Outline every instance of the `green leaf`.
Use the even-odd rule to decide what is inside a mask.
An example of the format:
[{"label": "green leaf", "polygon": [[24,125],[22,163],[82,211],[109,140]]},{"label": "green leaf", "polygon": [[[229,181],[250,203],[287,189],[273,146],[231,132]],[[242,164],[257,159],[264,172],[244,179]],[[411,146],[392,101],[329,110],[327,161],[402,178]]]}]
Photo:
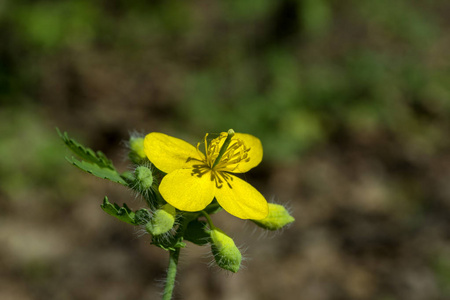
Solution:
[{"label": "green leaf", "polygon": [[195,221],[190,222],[187,227],[184,235],[184,239],[193,243],[200,246],[204,245],[209,243],[210,238],[210,234],[208,233],[207,224],[206,222],[197,220],[193,220]]},{"label": "green leaf", "polygon": [[125,181],[115,169],[105,168],[107,167],[102,167],[96,164],[84,161],[80,161],[73,157],[71,158],[66,157],[66,160],[82,170],[93,175],[101,178],[106,179],[119,183],[123,185],[128,186],[127,182]]},{"label": "green leaf", "polygon": [[70,150],[80,158],[88,162],[90,162],[102,168],[107,168],[112,170],[116,170],[115,169],[111,161],[100,151],[95,152],[91,149],[84,146],[68,136],[67,132],[61,133],[58,128],[56,130],[63,141]]},{"label": "green leaf", "polygon": [[126,171],[122,173],[121,176],[124,180],[130,184],[134,183],[135,179],[135,178],[134,174],[130,171]]},{"label": "green leaf", "polygon": [[143,210],[142,209],[137,212],[140,216],[138,219],[135,214],[124,202],[123,207],[121,207],[115,203],[113,205],[109,202],[107,197],[105,196],[103,203],[101,207],[105,212],[112,216],[113,216],[122,221],[132,225],[140,225],[142,220],[141,218],[143,213],[139,211]]}]

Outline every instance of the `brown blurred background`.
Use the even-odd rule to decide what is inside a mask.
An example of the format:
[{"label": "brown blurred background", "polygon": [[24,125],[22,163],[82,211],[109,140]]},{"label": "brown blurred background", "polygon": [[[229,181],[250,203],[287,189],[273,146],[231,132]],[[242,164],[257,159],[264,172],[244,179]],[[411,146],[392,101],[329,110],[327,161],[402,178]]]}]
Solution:
[{"label": "brown blurred background", "polygon": [[245,250],[247,268],[232,276],[208,265],[212,260],[209,249],[190,244],[183,249],[175,293],[177,299],[202,299],[401,300],[450,299],[450,138],[450,2],[446,0],[409,1],[367,0],[144,1],[104,0],[57,1],[5,0],[0,2],[0,300],[51,299],[159,299],[168,258],[167,252],[149,245],[150,237],[105,214],[99,207],[104,196],[138,210],[144,204],[129,191],[76,170],[63,159],[68,153],[55,132],[55,126],[96,150],[104,151],[122,172],[129,168],[123,144],[134,130],[145,133],[157,130],[196,143],[207,133],[232,129],[260,137],[266,153],[262,164],[245,177],[269,199],[289,206],[297,222],[282,233],[261,237],[262,231],[221,211],[213,220]]}]

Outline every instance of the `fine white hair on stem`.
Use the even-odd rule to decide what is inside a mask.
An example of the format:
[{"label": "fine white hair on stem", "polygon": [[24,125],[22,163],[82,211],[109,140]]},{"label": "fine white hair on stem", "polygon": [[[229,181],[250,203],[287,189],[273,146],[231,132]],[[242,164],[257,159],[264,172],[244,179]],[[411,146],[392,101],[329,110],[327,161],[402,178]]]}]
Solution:
[{"label": "fine white hair on stem", "polygon": [[[212,270],[215,274],[220,273],[230,276],[236,274],[228,270],[221,268],[216,260],[216,257],[213,252],[211,248],[211,244],[208,244],[204,246],[209,246],[209,251],[202,255],[203,258],[208,260],[207,264],[208,268]],[[248,249],[248,246],[241,245],[237,246],[236,244],[236,246],[241,254],[241,262],[239,267],[239,271],[246,270],[247,268],[244,263],[245,262],[250,260],[250,258],[246,256],[246,253]]]},{"label": "fine white hair on stem", "polygon": [[153,207],[152,203],[151,198],[152,198],[154,193],[157,191],[157,187],[159,183],[158,180],[157,176],[155,176],[155,169],[152,163],[148,161],[147,161],[140,165],[133,165],[130,170],[134,174],[137,168],[140,167],[145,167],[151,170],[153,182],[151,186],[147,189],[142,189],[137,180],[134,180],[136,181],[130,185],[132,192],[133,190],[134,198],[137,199],[147,201],[147,199],[149,199],[148,203],[152,211],[156,209],[156,207]]},{"label": "fine white hair on stem", "polygon": [[137,239],[141,238],[146,235],[149,234],[146,230],[145,227],[145,225],[139,225],[141,226],[137,226],[135,230],[135,239]]},{"label": "fine white hair on stem", "polygon": [[174,227],[173,226],[170,230],[160,235],[154,237],[157,239],[163,242],[164,243],[168,243],[169,241],[170,243],[171,237],[173,237],[176,231]]},{"label": "fine white hair on stem", "polygon": [[[262,228],[255,224],[256,229],[261,231],[259,238],[258,236],[258,239],[264,238],[267,239],[267,238],[271,239],[281,234],[293,224],[291,223],[290,223],[277,230],[267,230]],[[288,200],[284,203],[279,203],[279,201],[275,201],[275,196],[272,196],[270,202],[268,203],[280,205],[284,207],[290,216],[293,213],[292,204],[291,200]]]},{"label": "fine white hair on stem", "polygon": [[123,140],[122,143],[123,144],[125,148],[130,149],[130,140],[134,138],[143,138],[145,137],[145,133],[144,135],[143,131],[133,130],[128,132],[129,138],[130,136],[129,140]]},{"label": "fine white hair on stem", "polygon": [[[164,294],[164,290],[167,280],[167,275],[168,269],[166,269],[164,277],[155,279],[156,285],[159,289],[158,295],[162,298]],[[177,279],[175,279],[174,282],[174,286],[178,285],[179,283]],[[176,289],[175,288],[173,292],[174,294],[176,293]]]},{"label": "fine white hair on stem", "polygon": [[[164,296],[164,290],[166,286],[169,269],[167,268],[166,267],[164,277],[157,278],[155,279],[156,285],[159,288],[160,292],[158,293],[161,298]],[[174,286],[177,286],[179,283],[177,279],[176,278],[178,277],[176,277],[173,282]],[[174,294],[176,293],[176,289],[175,288],[173,292]],[[175,295],[171,296],[174,297]],[[181,254],[181,251],[180,252]]]},{"label": "fine white hair on stem", "polygon": [[130,149],[131,151],[130,139],[135,138],[144,138],[145,136],[146,135],[141,131],[133,130],[128,132],[129,138],[130,136],[129,140],[123,140],[119,143],[123,146],[121,153],[121,161],[127,161],[129,160],[129,156],[128,156]]},{"label": "fine white hair on stem", "polygon": [[249,248],[247,245],[243,244],[238,246],[237,246],[239,250],[241,253],[241,260],[240,271],[242,270],[246,270],[247,268],[245,262],[250,261],[251,259],[248,255],[247,257],[247,252]]}]

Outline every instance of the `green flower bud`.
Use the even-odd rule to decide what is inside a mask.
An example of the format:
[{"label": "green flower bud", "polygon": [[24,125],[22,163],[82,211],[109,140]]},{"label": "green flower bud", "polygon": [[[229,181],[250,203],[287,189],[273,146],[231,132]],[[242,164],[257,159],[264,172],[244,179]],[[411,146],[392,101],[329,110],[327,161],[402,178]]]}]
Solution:
[{"label": "green flower bud", "polygon": [[159,209],[155,211],[151,219],[146,225],[146,230],[153,235],[156,236],[166,233],[172,229],[174,225],[175,221],[176,211],[174,207],[169,204],[166,204]]},{"label": "green flower bud", "polygon": [[235,273],[239,270],[242,258],[241,254],[239,250],[236,246],[233,240],[228,236],[221,230],[217,228],[213,228],[210,232],[211,242],[211,247],[215,260],[219,267],[232,272]]},{"label": "green flower bud", "polygon": [[261,227],[265,229],[274,231],[280,229],[286,225],[295,221],[295,220],[287,211],[284,206],[276,204],[269,203],[269,213],[267,217],[261,220],[251,220],[256,224]]},{"label": "green flower bud", "polygon": [[131,137],[129,143],[130,150],[129,155],[130,160],[134,163],[137,164],[141,163],[147,159],[144,149],[144,138],[142,137]]},{"label": "green flower bud", "polygon": [[136,186],[139,190],[144,191],[150,189],[153,183],[153,176],[152,172],[148,167],[144,166],[140,166],[136,168],[135,173],[135,180]]}]

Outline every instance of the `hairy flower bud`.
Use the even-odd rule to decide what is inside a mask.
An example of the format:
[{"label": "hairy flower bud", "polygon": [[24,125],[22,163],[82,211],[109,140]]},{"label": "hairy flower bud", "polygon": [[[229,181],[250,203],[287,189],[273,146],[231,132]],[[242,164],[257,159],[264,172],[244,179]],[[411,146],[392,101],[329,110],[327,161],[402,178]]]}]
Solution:
[{"label": "hairy flower bud", "polygon": [[130,160],[134,163],[137,164],[141,163],[146,160],[146,156],[144,150],[144,138],[142,137],[131,137],[129,143],[130,150],[129,155]]},{"label": "hairy flower bud", "polygon": [[233,240],[228,236],[221,230],[217,228],[213,228],[210,232],[211,242],[211,247],[215,260],[219,267],[232,272],[235,273],[239,270],[242,258],[241,254],[239,250],[236,246]]},{"label": "hairy flower bud", "polygon": [[156,236],[163,234],[169,231],[173,228],[175,221],[176,211],[174,207],[169,204],[166,204],[159,209],[155,211],[151,219],[146,225],[146,230],[153,235]]},{"label": "hairy flower bud", "polygon": [[144,166],[140,166],[136,168],[135,173],[135,180],[136,186],[139,190],[144,191],[149,190],[153,183],[153,176],[152,172],[148,167]]},{"label": "hairy flower bud", "polygon": [[280,229],[290,223],[294,222],[295,220],[289,213],[284,206],[277,204],[269,203],[269,213],[267,217],[263,219],[259,220],[251,220],[256,224],[261,227],[265,229],[274,231]]}]

